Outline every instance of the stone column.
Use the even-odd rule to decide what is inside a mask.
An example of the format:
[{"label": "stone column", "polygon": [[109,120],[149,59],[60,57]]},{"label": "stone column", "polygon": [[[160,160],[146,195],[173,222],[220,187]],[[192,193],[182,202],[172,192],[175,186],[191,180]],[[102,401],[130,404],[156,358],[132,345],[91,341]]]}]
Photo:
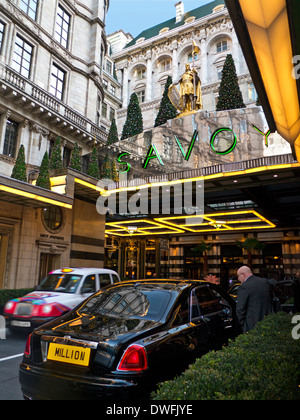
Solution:
[{"label": "stone column", "polygon": [[122,103],[123,108],[126,108],[128,105],[128,68],[126,67],[124,67],[123,72],[123,105]]},{"label": "stone column", "polygon": [[207,59],[207,47],[206,40],[207,39],[203,38],[201,40],[201,77],[200,75],[201,80],[201,84],[203,85],[208,83],[207,76],[208,78]]},{"label": "stone column", "polygon": [[173,71],[172,72],[172,77],[173,83],[176,82],[179,76],[178,75],[178,55],[177,46],[177,42],[172,44],[173,50],[172,67]]},{"label": "stone column", "polygon": [[152,99],[152,63],[151,58],[148,58],[147,61],[147,68],[146,83],[145,100],[147,101],[151,101]]}]

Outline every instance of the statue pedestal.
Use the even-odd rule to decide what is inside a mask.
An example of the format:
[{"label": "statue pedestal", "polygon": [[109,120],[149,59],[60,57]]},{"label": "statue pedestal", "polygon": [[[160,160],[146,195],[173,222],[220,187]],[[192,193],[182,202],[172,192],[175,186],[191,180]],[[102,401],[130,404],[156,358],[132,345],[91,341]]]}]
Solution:
[{"label": "statue pedestal", "polygon": [[198,112],[199,111],[201,110],[195,110],[193,111],[185,111],[177,115],[176,118],[180,118],[185,116],[192,115]]}]

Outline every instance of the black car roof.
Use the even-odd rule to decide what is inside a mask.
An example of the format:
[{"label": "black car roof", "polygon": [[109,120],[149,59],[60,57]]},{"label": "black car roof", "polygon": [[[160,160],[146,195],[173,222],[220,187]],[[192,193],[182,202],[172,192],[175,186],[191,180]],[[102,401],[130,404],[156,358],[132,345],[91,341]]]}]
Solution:
[{"label": "black car roof", "polygon": [[161,288],[165,288],[169,290],[175,289],[174,290],[178,289],[178,287],[183,288],[187,288],[193,285],[202,284],[207,284],[208,282],[202,280],[180,279],[140,279],[136,280],[126,280],[115,284],[111,286],[113,286],[132,285],[138,287],[136,286],[143,285],[154,285],[158,286],[158,284]]}]

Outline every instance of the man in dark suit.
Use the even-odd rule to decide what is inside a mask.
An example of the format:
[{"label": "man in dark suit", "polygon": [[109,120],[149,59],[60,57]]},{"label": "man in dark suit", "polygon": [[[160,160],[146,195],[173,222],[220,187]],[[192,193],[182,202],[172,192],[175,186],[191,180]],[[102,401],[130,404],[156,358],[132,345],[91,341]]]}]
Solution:
[{"label": "man in dark suit", "polygon": [[267,279],[254,276],[250,268],[246,266],[242,266],[237,272],[239,281],[242,283],[239,287],[237,293],[237,316],[244,333],[254,328],[257,322],[261,321],[264,317],[272,312],[273,289],[277,282],[273,279]]}]

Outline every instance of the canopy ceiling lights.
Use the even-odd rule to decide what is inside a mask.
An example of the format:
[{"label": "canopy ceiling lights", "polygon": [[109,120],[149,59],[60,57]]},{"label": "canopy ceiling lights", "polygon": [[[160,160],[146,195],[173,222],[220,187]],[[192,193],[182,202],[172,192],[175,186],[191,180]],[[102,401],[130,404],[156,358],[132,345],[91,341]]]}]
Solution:
[{"label": "canopy ceiling lights", "polygon": [[140,236],[159,235],[181,233],[191,232],[196,233],[223,231],[234,231],[276,228],[275,224],[253,209],[243,210],[205,214],[200,216],[199,215],[160,217],[153,220],[149,218],[145,219],[137,219],[133,222],[137,225],[132,227],[132,220],[125,220],[106,223],[106,234],[120,236]]},{"label": "canopy ceiling lights", "polygon": [[299,103],[300,93],[300,81],[294,70],[295,62],[295,57],[300,55],[300,41],[299,27],[297,23],[300,13],[300,0],[225,0],[230,15],[246,60],[248,67],[266,116],[271,132],[276,131],[286,140],[290,143],[294,155],[300,163],[300,107]]}]

